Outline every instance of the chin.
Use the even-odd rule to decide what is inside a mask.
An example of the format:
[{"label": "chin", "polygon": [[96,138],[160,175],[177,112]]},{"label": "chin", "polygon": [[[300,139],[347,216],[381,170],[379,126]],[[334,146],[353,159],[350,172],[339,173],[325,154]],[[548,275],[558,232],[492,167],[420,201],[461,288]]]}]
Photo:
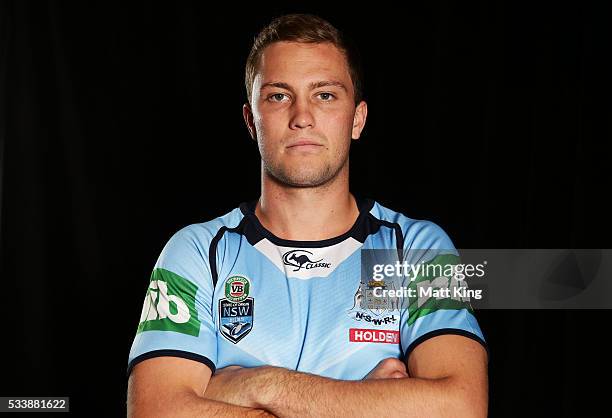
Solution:
[{"label": "chin", "polygon": [[329,170],[323,170],[315,172],[309,170],[308,172],[297,173],[293,173],[285,177],[286,183],[298,187],[315,187],[327,183],[331,178]]}]

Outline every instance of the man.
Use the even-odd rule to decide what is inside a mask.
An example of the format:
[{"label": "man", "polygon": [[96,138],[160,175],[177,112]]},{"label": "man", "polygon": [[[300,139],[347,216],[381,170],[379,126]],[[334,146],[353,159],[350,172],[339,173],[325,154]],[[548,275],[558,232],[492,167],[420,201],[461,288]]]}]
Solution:
[{"label": "man", "polygon": [[366,122],[367,106],[361,95],[361,78],[355,54],[332,25],[312,15],[288,15],[275,19],[256,39],[247,62],[246,83],[248,102],[242,110],[251,137],[258,143],[262,161],[260,198],[209,222],[187,226],[175,234],[166,245],[154,269],[138,329],[129,357],[128,413],[132,416],[420,416],[483,417],[487,412],[487,358],[483,336],[469,306],[422,305],[421,299],[405,308],[368,300],[374,287],[385,288],[384,279],[363,283],[361,269],[361,249],[394,249],[399,257],[414,259],[413,250],[454,250],[451,240],[436,224],[412,219],[349,192],[349,149],[351,141],[359,138]]}]

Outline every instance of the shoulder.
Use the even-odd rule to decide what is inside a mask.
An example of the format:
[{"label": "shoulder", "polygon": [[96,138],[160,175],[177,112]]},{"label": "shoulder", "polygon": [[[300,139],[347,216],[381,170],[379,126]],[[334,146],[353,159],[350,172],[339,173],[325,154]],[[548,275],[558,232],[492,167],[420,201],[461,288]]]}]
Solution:
[{"label": "shoulder", "polygon": [[200,223],[196,223],[185,226],[177,231],[170,239],[170,241],[175,240],[185,242],[185,241],[203,244],[210,243],[219,232],[226,229],[231,229],[237,227],[244,217],[239,208],[236,208],[231,211],[214,219]]},{"label": "shoulder", "polygon": [[196,271],[202,262],[208,262],[208,256],[211,244],[220,233],[225,230],[237,227],[240,223],[243,217],[240,210],[237,208],[229,212],[214,219],[204,222],[191,224],[183,227],[173,234],[165,245],[157,261],[156,266],[174,271],[180,269],[191,266]]},{"label": "shoulder", "polygon": [[379,220],[396,224],[401,229],[404,242],[404,249],[414,248],[427,249],[431,248],[448,249],[454,249],[454,244],[443,228],[435,222],[429,220],[417,219],[411,218],[400,212],[386,207],[375,201],[369,213]]}]

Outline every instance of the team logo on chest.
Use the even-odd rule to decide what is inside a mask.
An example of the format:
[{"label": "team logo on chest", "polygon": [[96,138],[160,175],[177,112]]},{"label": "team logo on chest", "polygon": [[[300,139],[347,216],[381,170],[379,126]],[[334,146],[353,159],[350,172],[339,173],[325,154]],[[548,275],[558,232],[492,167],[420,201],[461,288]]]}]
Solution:
[{"label": "team logo on chest", "polygon": [[226,281],[224,287],[224,292],[226,297],[219,300],[219,328],[222,335],[232,343],[236,344],[248,334],[253,329],[254,309],[254,299],[248,295],[252,287],[250,281],[247,277],[239,275],[232,275]]},{"label": "team logo on chest", "polygon": [[352,308],[348,311],[349,315],[356,321],[364,321],[378,326],[383,325],[394,324],[398,322],[400,316],[395,312],[399,310],[399,298],[381,297],[376,297],[374,293],[375,288],[387,289],[388,285],[383,281],[370,280],[367,284],[361,282],[354,296],[354,300]]},{"label": "team logo on chest", "polygon": [[313,253],[306,250],[296,249],[284,253],[282,257],[283,264],[294,267],[294,272],[303,269],[309,270],[315,268],[325,268],[329,269],[332,264],[328,262],[324,262],[323,258],[316,260],[312,260]]}]

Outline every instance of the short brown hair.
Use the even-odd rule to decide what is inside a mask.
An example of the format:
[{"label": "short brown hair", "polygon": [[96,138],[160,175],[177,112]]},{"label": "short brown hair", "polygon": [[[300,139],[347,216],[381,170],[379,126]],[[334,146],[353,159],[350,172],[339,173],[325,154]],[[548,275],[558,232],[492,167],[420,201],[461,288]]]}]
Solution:
[{"label": "short brown hair", "polygon": [[251,103],[253,82],[258,68],[263,50],[272,43],[283,41],[310,43],[321,43],[328,42],[334,45],[345,55],[355,94],[355,105],[362,101],[363,91],[363,85],[361,64],[359,54],[353,43],[331,24],[325,20],[317,16],[309,14],[288,14],[274,19],[256,36],[246,63],[245,76],[245,84],[248,102]]}]

